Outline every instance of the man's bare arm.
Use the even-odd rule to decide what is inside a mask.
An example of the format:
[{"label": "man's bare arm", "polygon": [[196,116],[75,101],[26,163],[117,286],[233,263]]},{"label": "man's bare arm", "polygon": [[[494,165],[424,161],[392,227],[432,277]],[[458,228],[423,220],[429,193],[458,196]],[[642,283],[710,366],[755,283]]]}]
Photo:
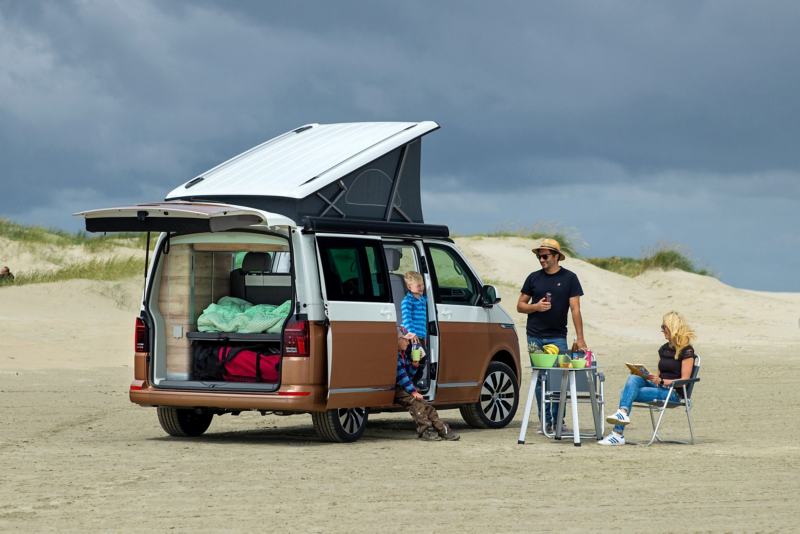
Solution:
[{"label": "man's bare arm", "polygon": [[521,293],[516,308],[519,313],[529,314],[531,313],[545,311],[551,308],[551,304],[546,302],[542,298],[538,303],[530,304],[531,296]]},{"label": "man's bare arm", "polygon": [[572,314],[573,322],[575,328],[578,346],[580,350],[587,350],[587,346],[584,339],[582,317],[580,307],[580,296],[570,297],[569,301],[570,309]]}]

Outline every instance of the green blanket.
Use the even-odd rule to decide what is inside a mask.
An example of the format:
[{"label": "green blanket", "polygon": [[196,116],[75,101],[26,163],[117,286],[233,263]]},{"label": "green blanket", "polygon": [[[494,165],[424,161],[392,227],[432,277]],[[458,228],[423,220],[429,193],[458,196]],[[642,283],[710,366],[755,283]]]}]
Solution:
[{"label": "green blanket", "polygon": [[279,306],[269,305],[254,305],[244,300],[232,297],[222,297],[217,304],[211,303],[197,320],[198,331],[203,332],[251,333],[280,333],[283,324],[291,309],[290,300],[285,302]]}]

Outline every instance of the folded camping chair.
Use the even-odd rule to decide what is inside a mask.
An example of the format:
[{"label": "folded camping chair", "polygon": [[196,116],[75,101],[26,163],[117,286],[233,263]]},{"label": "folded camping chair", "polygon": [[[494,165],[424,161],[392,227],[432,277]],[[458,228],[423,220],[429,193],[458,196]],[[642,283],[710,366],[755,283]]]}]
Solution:
[{"label": "folded camping chair", "polygon": [[[647,403],[633,403],[632,408],[648,408],[650,412],[651,422],[653,426],[653,436],[647,444],[628,441],[630,445],[639,445],[650,446],[655,439],[663,443],[694,444],[695,438],[691,416],[691,409],[693,405],[692,394],[694,385],[700,380],[697,376],[699,372],[700,364],[700,357],[695,354],[695,360],[692,372],[689,379],[677,380],[670,384],[669,393],[665,401],[655,401]],[[691,442],[676,440],[667,440],[661,439],[658,435],[658,431],[663,415],[667,409],[685,407],[691,436]],[[667,401],[676,387],[682,389],[684,397],[682,401],[676,403]],[[657,422],[654,416],[655,411],[660,412]]]},{"label": "folded camping chair", "polygon": [[[545,375],[542,387],[542,400],[540,409],[543,415],[540,424],[540,429],[546,437],[554,437],[555,431],[551,434],[546,432],[544,410],[551,404],[555,404],[559,402],[562,379],[562,371],[548,370]],[[604,374],[595,370],[590,373],[591,378],[594,382],[597,399],[601,414],[602,433],[605,434]],[[579,403],[591,403],[589,385],[586,372],[575,373],[576,381],[576,387]],[[570,403],[570,393],[568,388],[565,398],[566,403]],[[593,355],[592,368],[597,366],[596,354]],[[580,435],[584,437],[595,437],[594,433]],[[565,414],[569,412],[565,406]],[[570,432],[562,435],[572,435]]]}]

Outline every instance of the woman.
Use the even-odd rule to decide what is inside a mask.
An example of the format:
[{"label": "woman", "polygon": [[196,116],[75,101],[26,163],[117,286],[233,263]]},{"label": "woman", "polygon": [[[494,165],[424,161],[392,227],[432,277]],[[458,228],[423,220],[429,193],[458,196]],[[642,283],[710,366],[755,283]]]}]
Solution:
[{"label": "woman", "polygon": [[[629,416],[633,402],[666,401],[670,384],[676,380],[691,378],[695,356],[693,348],[690,343],[696,339],[696,335],[686,322],[685,318],[677,312],[670,312],[663,317],[661,329],[667,342],[658,350],[659,356],[658,373],[649,375],[647,380],[637,375],[631,374],[622,392],[618,411],[607,417],[605,421],[615,425],[612,432],[598,443],[602,445],[625,445],[625,440],[623,435],[624,427],[631,422]],[[683,392],[682,388],[677,388],[670,394],[670,402],[680,402]]]}]

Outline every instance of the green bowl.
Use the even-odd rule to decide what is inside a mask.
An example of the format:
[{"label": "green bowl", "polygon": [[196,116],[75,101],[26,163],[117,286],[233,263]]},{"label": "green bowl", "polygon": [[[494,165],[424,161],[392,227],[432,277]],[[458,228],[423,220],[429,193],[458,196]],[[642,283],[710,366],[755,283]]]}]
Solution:
[{"label": "green bowl", "polygon": [[576,368],[581,369],[585,368],[586,363],[586,359],[572,359],[571,362],[573,368]]},{"label": "green bowl", "polygon": [[534,367],[552,367],[556,360],[558,354],[550,354],[543,353],[539,354],[530,354],[531,360]]}]

